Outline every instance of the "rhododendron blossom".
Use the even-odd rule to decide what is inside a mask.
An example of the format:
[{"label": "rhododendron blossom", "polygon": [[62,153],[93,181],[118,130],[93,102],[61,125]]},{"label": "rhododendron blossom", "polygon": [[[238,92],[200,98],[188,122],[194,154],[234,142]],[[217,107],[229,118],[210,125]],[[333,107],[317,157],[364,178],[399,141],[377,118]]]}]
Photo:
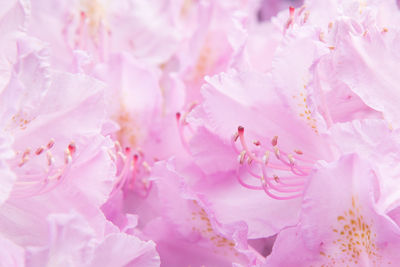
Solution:
[{"label": "rhododendron blossom", "polygon": [[400,266],[400,188],[399,67],[399,36],[400,9],[398,0],[167,0],[34,0],[6,0],[0,6],[0,266],[36,267],[49,266],[147,266],[216,266],[289,266]]}]

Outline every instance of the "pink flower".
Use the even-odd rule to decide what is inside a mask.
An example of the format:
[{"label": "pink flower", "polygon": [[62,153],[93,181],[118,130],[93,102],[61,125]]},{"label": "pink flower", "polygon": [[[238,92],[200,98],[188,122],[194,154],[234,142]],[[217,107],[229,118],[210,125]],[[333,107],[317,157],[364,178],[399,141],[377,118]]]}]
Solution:
[{"label": "pink flower", "polygon": [[369,166],[368,162],[360,159],[356,154],[343,157],[337,162],[321,167],[312,177],[302,205],[302,217],[299,225],[283,230],[279,235],[274,246],[272,253],[267,260],[267,265],[278,266],[308,266],[312,264],[364,266],[390,266],[396,263],[399,259],[395,252],[400,244],[400,230],[398,224],[390,216],[387,209],[395,209],[381,203],[381,193],[376,179],[385,179],[385,177],[379,177]]},{"label": "pink flower", "polygon": [[174,0],[102,0],[46,1],[10,0],[1,5],[0,16],[0,244],[0,262],[8,266],[301,266],[317,265],[382,266],[396,265],[400,233],[399,167],[400,151],[397,81],[397,26],[400,22],[397,1],[358,0],[290,1],[297,7],[288,7],[289,1],[233,0],[210,1]]},{"label": "pink flower", "polygon": [[[397,121],[398,114],[397,109],[397,92],[392,90],[397,82],[397,74],[394,70],[397,63],[396,46],[398,36],[393,32],[386,32],[388,28],[378,28],[366,21],[361,24],[354,21],[339,21],[337,24],[337,33],[336,37],[338,41],[332,54],[330,64],[331,64],[337,80],[347,85],[355,94],[361,98],[363,102],[372,108],[383,113],[384,118],[394,126],[398,128]],[[353,70],[349,76],[349,67]]]},{"label": "pink flower", "polygon": [[273,80],[270,76],[251,72],[239,72],[231,71],[208,79],[209,84],[203,87],[204,103],[193,112],[192,123],[200,126],[190,142],[194,160],[208,176],[216,175],[224,187],[215,186],[212,179],[202,181],[205,194],[210,196],[218,214],[228,222],[239,218],[248,224],[250,237],[257,238],[273,235],[283,227],[296,223],[300,201],[311,171],[317,160],[333,160],[335,153],[331,142],[324,132],[324,123],[319,124],[301,97],[301,92],[297,95],[305,110],[302,117],[298,112],[298,106],[289,104],[294,93],[287,90],[276,90],[273,86]]},{"label": "pink flower", "polygon": [[[176,48],[179,36],[172,24],[169,12],[164,12],[163,7],[167,1],[154,1],[150,3],[144,3],[140,1],[109,1],[105,0],[87,1],[65,1],[61,0],[49,1],[44,0],[32,2],[32,21],[29,28],[29,33],[50,43],[54,52],[53,59],[54,66],[61,66],[65,68],[73,68],[75,58],[74,54],[76,50],[85,51],[94,64],[101,62],[107,62],[111,55],[124,51],[128,52],[142,61],[154,64],[161,64],[169,58]],[[48,19],[43,20],[44,16]]]},{"label": "pink flower", "polygon": [[[6,167],[2,166],[2,172],[7,174],[7,167],[16,178],[10,195],[0,208],[0,225],[3,235],[20,246],[31,245],[41,242],[38,236],[43,238],[47,236],[44,222],[48,214],[73,210],[79,211],[95,225],[102,215],[98,209],[108,198],[115,173],[115,166],[108,152],[113,145],[111,141],[100,134],[104,119],[103,88],[101,83],[83,75],[75,75],[49,71],[45,50],[35,39],[22,38],[17,41],[18,55],[9,83],[3,90],[1,95],[4,111],[2,115],[2,129],[10,143],[8,145],[12,148],[14,157],[10,158],[10,152],[5,149]],[[4,178],[3,201],[8,186]]]},{"label": "pink flower", "polygon": [[[149,222],[143,232],[158,244],[158,250],[162,260],[162,264],[166,266],[195,265],[230,266],[234,263],[246,266],[259,266],[265,259],[247,244],[247,226],[242,222],[238,221],[227,224],[221,223],[219,219],[207,197],[200,193],[198,189],[189,186],[197,181],[206,178],[196,166],[185,160],[173,159],[166,162],[156,164],[153,171],[153,177],[157,189],[159,216]],[[186,251],[180,255],[176,253],[177,249]]]},{"label": "pink flower", "polygon": [[0,14],[0,33],[1,37],[0,44],[1,55],[0,60],[0,93],[6,84],[7,84],[11,74],[12,64],[15,63],[15,59],[17,52],[17,47],[15,46],[15,42],[19,35],[26,29],[27,23],[27,19],[29,15],[30,11],[29,1],[21,0],[11,0],[2,6],[2,10]]},{"label": "pink flower", "polygon": [[142,241],[135,237],[120,233],[109,233],[103,237],[99,237],[86,221],[79,214],[73,213],[68,214],[52,214],[47,218],[50,235],[48,240],[44,240],[45,245],[41,246],[29,247],[26,253],[26,258],[27,266],[129,266],[159,266],[159,258],[155,249],[155,245],[152,241],[146,242]]},{"label": "pink flower", "polygon": [[381,202],[391,206],[398,196],[400,171],[396,164],[400,158],[399,149],[398,130],[391,130],[387,122],[383,120],[369,119],[370,120],[356,121],[349,123],[336,124],[332,129],[332,134],[337,143],[338,148],[344,153],[357,153],[359,157],[370,161],[370,167],[382,178],[378,180],[381,193]]},{"label": "pink flower", "polygon": [[[25,252],[27,266],[107,266],[111,264],[117,266],[159,266],[159,259],[153,243],[141,241],[136,237],[120,232],[105,219],[100,208],[108,199],[116,179],[116,163],[113,157],[114,142],[108,137],[103,136],[105,121],[104,84],[83,74],[73,74],[51,71],[48,64],[47,52],[40,41],[21,35],[16,41],[17,53],[8,84],[0,93],[2,105],[1,113],[2,139],[1,145],[3,184],[1,197],[3,202],[0,208],[0,226],[3,244],[10,243],[10,256],[2,255],[1,262],[8,262],[19,255],[15,264],[24,261],[22,253]],[[106,256],[104,252],[119,248]],[[54,215],[70,212],[74,215]],[[50,221],[50,231],[47,226],[47,220]]]}]

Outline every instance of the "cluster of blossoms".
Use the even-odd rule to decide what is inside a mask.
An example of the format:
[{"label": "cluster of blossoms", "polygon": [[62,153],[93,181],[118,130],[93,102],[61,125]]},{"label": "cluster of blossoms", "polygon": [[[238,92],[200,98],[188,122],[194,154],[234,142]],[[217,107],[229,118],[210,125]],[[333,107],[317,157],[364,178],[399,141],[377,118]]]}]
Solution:
[{"label": "cluster of blossoms", "polygon": [[3,0],[0,8],[0,267],[50,267],[189,266],[193,267],[256,266],[260,267],[325,266],[400,266],[400,49],[400,11],[396,0],[161,0]]}]

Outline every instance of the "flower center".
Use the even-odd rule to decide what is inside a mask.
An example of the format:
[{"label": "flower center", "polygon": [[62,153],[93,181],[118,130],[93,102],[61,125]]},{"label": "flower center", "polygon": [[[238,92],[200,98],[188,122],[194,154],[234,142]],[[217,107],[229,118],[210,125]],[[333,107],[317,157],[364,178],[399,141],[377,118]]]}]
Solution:
[{"label": "flower center", "polygon": [[109,36],[111,33],[106,21],[106,13],[107,9],[102,1],[98,0],[82,0],[76,12],[71,12],[63,29],[63,35],[66,43],[70,45],[72,49],[90,50],[96,52],[100,60],[102,60],[108,44]]},{"label": "flower center", "polygon": [[[54,139],[51,139],[46,145],[40,146],[33,151],[29,148],[24,150],[23,152],[19,151],[16,152],[17,155],[16,162],[12,163],[16,167],[16,171],[18,176],[18,180],[15,184],[15,187],[11,197],[24,198],[47,193],[63,182],[76,156],[76,146],[74,142],[70,142],[64,152],[64,159],[62,164],[57,164],[56,158],[53,155],[52,151],[55,144]],[[46,163],[43,169],[43,159]]]},{"label": "flower center", "polygon": [[147,197],[152,187],[152,182],[148,180],[151,169],[150,165],[145,161],[145,156],[143,152],[133,153],[132,149],[129,147],[122,149],[120,144],[117,140],[114,143],[114,150],[109,152],[110,157],[112,158],[115,163],[117,167],[117,176],[115,180],[111,196],[123,189],[126,188],[129,190],[134,190],[144,197]]},{"label": "flower center", "polygon": [[[281,200],[296,198],[301,196],[310,171],[315,160],[310,158],[306,158],[302,151],[296,149],[292,153],[288,153],[280,149],[278,145],[278,136],[273,137],[270,146],[263,146],[259,140],[253,141],[254,148],[250,148],[247,143],[244,134],[244,127],[239,126],[238,130],[232,138],[232,146],[238,154],[238,160],[237,177],[240,184],[249,189],[258,190],[262,190],[270,197]],[[259,185],[254,185],[245,181],[244,176],[250,176],[258,180]],[[240,151],[236,146],[236,143],[238,139],[242,148]]]},{"label": "flower center", "polygon": [[330,243],[324,244],[325,248],[320,251],[320,255],[324,257],[329,264],[339,264],[339,265],[352,263],[364,265],[364,263],[370,266],[381,266],[383,260],[375,241],[376,235],[373,231],[373,222],[368,222],[361,212],[359,205],[358,206],[356,200],[353,196],[352,201],[352,207],[337,217],[336,226],[331,228],[334,234],[334,238]]}]

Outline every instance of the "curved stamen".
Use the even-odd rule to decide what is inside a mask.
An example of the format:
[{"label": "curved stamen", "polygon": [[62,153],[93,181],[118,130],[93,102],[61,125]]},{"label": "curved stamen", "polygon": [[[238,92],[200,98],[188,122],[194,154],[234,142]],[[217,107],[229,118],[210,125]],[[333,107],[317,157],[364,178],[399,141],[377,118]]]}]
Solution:
[{"label": "curved stamen", "polygon": [[130,170],[133,158],[131,153],[132,153],[130,148],[128,146],[125,150],[126,155],[126,159],[125,161],[122,169],[116,180],[113,191],[112,191],[111,195],[112,195],[116,192],[117,192],[123,187],[125,183]]},{"label": "curved stamen", "polygon": [[238,128],[238,133],[240,142],[244,151],[246,151],[247,155],[254,161],[258,163],[262,163],[262,161],[255,156],[249,149],[246,143],[244,136],[244,127],[240,126]]},{"label": "curved stamen", "polygon": [[[274,175],[274,177],[273,178],[269,177],[267,179],[272,182],[276,182],[277,184],[277,186],[286,187],[299,187],[304,186],[304,185],[307,180],[303,177],[292,176],[288,177],[279,177]],[[253,177],[257,179],[262,179],[262,177],[254,172],[253,173],[252,169],[247,166],[246,171]],[[293,182],[296,181],[298,182]]]},{"label": "curved stamen", "polygon": [[[56,169],[55,163],[55,159],[50,151],[50,150],[54,145],[54,139],[51,139],[49,143],[45,146],[47,147],[42,146],[35,150],[36,157],[42,154],[42,152],[46,151],[47,170],[43,173],[33,174],[27,174],[19,176],[19,181],[15,182],[15,187],[12,194],[12,197],[23,198],[35,196],[42,194],[48,193],[54,189],[64,181],[70,169],[75,158],[76,147],[74,142],[70,143],[65,151],[64,156],[64,163],[62,167]],[[28,150],[23,154],[23,159],[29,154]]]},{"label": "curved stamen", "polygon": [[188,154],[191,154],[191,151],[187,141],[184,134],[183,121],[181,118],[181,113],[179,112],[177,112],[176,115],[177,124],[180,140],[184,148]]},{"label": "curved stamen", "polygon": [[130,190],[133,190],[135,186],[136,176],[138,159],[139,159],[139,155],[138,154],[134,154],[136,155],[133,155],[132,166],[132,173],[130,182],[128,187],[129,187]]},{"label": "curved stamen", "polygon": [[141,196],[144,198],[147,198],[149,195],[153,185],[153,181],[150,181],[146,180],[141,182],[143,182],[144,191],[144,195],[143,192]]},{"label": "curved stamen", "polygon": [[243,187],[254,190],[261,190],[264,189],[260,186],[258,186],[250,185],[244,182],[241,177],[240,172],[240,168],[238,165],[236,172],[236,177],[238,181]]},{"label": "curved stamen", "polygon": [[191,134],[195,134],[193,128],[189,124],[186,119],[189,114],[198,104],[197,102],[194,102],[190,104],[190,105],[182,115],[180,112],[176,112],[176,116],[178,131],[180,139],[180,140],[183,146],[187,153],[191,155],[191,151],[185,136],[184,130],[185,126],[191,133]]},{"label": "curved stamen", "polygon": [[[282,188],[273,184],[270,179],[268,179],[266,168],[266,166],[264,163],[262,166],[262,176],[261,180],[266,182],[267,186],[272,189],[279,192],[297,192],[300,190],[296,189],[288,189]],[[276,180],[275,178],[274,180]]]},{"label": "curved stamen", "polygon": [[288,200],[300,197],[304,194],[303,193],[295,194],[296,195],[284,196],[280,196],[276,195],[270,191],[270,190],[267,186],[266,182],[265,181],[263,177],[261,183],[263,189],[266,194],[272,198],[279,200]]},{"label": "curved stamen", "polygon": [[[260,164],[263,164],[263,161],[256,156],[253,152],[251,152],[247,145],[246,141],[244,137],[244,127],[240,126],[238,128],[238,134],[240,142],[244,151],[246,151],[247,156],[248,156],[254,161]],[[269,163],[269,167],[274,169],[281,170],[291,171],[293,167],[289,162],[285,161],[283,157],[281,157],[281,154],[286,156],[288,154],[282,154],[284,153],[279,150],[274,150],[272,151],[275,155],[279,155],[278,161],[279,159],[285,165],[280,165],[272,163]],[[271,151],[270,149],[267,149],[267,151]],[[275,151],[280,151],[278,152]]]},{"label": "curved stamen", "polygon": [[[271,142],[271,148],[267,148],[264,155],[261,159],[256,152],[250,150],[246,142],[244,135],[244,128],[240,125],[237,132],[231,139],[231,143],[235,151],[239,154],[238,157],[239,164],[236,174],[238,180],[241,185],[249,189],[258,190],[262,189],[269,196],[275,199],[284,200],[296,198],[302,196],[305,184],[306,184],[311,167],[305,166],[298,166],[295,160],[297,157],[291,154],[286,153],[278,148],[278,138],[276,135]],[[239,168],[245,164],[246,171],[251,176],[261,181],[261,186],[258,186],[246,183],[241,176]],[[269,178],[267,168],[274,170],[287,171],[294,175],[280,177],[273,175],[274,176]],[[274,153],[275,157],[282,165],[270,162],[270,153]],[[254,171],[254,167],[253,163],[256,165],[260,165],[261,175],[256,174]],[[239,139],[242,147],[242,151],[236,148],[235,142]],[[261,144],[259,141],[253,141],[254,145],[260,148]],[[303,151],[295,150],[296,155],[302,155]],[[247,159],[247,165],[245,163]],[[303,160],[298,161],[303,162]]]}]

